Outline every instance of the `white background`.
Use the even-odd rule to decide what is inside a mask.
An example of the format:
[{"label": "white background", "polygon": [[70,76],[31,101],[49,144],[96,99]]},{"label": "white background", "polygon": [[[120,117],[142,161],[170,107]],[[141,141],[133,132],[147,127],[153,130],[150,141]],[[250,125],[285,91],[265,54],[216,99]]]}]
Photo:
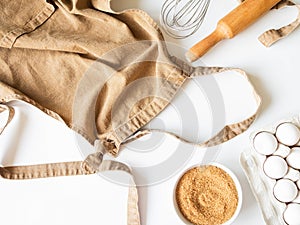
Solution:
[{"label": "white background", "polygon": [[[239,164],[240,153],[249,145],[249,135],[257,129],[280,119],[296,115],[300,112],[299,96],[300,92],[299,56],[300,50],[299,38],[300,34],[300,29],[296,30],[293,34],[269,48],[265,48],[256,38],[266,30],[287,24],[295,18],[297,10],[289,9],[270,12],[249,28],[233,39],[224,41],[193,65],[223,66],[238,67],[243,69],[252,75],[250,79],[262,97],[263,101],[261,112],[257,120],[249,130],[240,136],[222,145],[216,155],[216,161],[230,168],[237,176],[241,183],[243,191],[243,204],[242,209],[237,219],[233,224],[240,225],[264,224],[261,214],[246,179]],[[90,224],[119,225],[126,224],[126,210],[127,188],[110,182],[96,175],[89,176],[64,177],[23,181],[0,180],[0,223],[10,225],[61,224]],[[23,103],[14,103],[16,114],[14,120],[0,137],[0,157],[2,165],[16,165],[63,161],[82,160],[82,156],[77,145],[84,142],[64,125],[43,114],[38,110]],[[173,190],[177,179],[185,168],[202,162],[205,149],[196,149],[192,159],[171,177],[165,181],[155,185],[139,188],[142,224],[152,225],[183,224],[176,214],[173,205]],[[183,117],[185,112],[176,111],[186,98],[178,96],[170,107],[151,123],[151,127],[158,127],[162,126],[166,129],[178,133],[187,138],[194,137],[190,130],[180,130],[184,122],[201,128],[201,133],[195,141],[206,140],[212,133],[210,113],[205,107],[205,93],[198,88],[197,83],[204,85],[208,82],[207,78],[203,77],[191,82],[185,87],[184,92],[197,108],[200,123],[195,123],[193,118]],[[248,92],[247,85],[237,77],[230,74],[216,79],[224,95],[226,122],[235,122],[252,113],[254,109],[254,104]],[[200,30],[192,37],[180,41],[165,37],[168,41],[176,43],[183,48],[187,49],[213,31],[218,20],[238,4],[233,0],[213,0],[211,4],[206,18]],[[119,158],[129,163],[133,161],[137,166],[153,164],[167,156],[172,150],[174,139],[165,136],[163,144],[164,148],[158,147],[160,158],[155,151],[147,156],[137,156],[124,149]],[[134,7],[142,8],[158,21],[162,0],[129,0],[125,1],[114,0],[113,5],[114,9],[122,9]],[[183,59],[183,52],[171,47],[170,51]],[[184,145],[182,150],[190,151],[191,146]],[[151,136],[146,138],[148,142],[152,140]],[[87,149],[92,149],[85,143]]]}]

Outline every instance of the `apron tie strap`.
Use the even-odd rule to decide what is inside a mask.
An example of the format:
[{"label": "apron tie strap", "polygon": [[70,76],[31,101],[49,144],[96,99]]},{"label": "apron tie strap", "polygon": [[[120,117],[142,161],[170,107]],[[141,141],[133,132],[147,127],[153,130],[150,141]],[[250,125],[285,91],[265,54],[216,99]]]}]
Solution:
[{"label": "apron tie strap", "polygon": [[14,116],[15,112],[13,108],[9,106],[0,104],[0,114],[3,115],[4,115],[4,112],[8,112],[8,114],[6,118],[4,118],[4,122],[0,120],[0,136],[2,133],[8,125],[12,120]]},{"label": "apron tie strap", "polygon": [[[127,225],[140,225],[140,218],[138,204],[138,193],[130,167],[123,163],[111,160],[103,160],[103,158],[105,151],[99,140],[96,140],[94,145],[96,150],[95,153],[88,155],[84,161],[67,162],[31,165],[19,166],[14,166],[0,167],[0,174],[1,178],[17,180],[22,179],[29,179],[62,176],[85,175],[92,174],[104,171],[115,170],[124,171],[131,175],[130,180],[128,193],[127,214]],[[0,115],[2,116],[4,112],[8,112],[8,114],[3,121],[1,119],[0,130],[0,135],[12,120],[15,112],[13,108],[9,106],[0,104]]]},{"label": "apron tie strap", "polygon": [[[269,47],[278,41],[284,38],[294,31],[300,24],[300,4],[297,4],[289,0],[282,0],[276,5],[271,9],[279,9],[290,6],[294,6],[297,8],[298,12],[297,18],[291,23],[278,29],[272,29],[267,31],[260,35],[258,39],[264,46]],[[244,0],[239,0],[239,2],[242,2],[246,0]]]},{"label": "apron tie strap", "polygon": [[283,8],[289,6],[294,6],[297,8],[298,12],[297,18],[291,23],[278,29],[272,29],[265,32],[258,38],[261,43],[267,47],[269,47],[281,39],[282,39],[287,36],[295,30],[300,24],[300,5],[298,5],[290,1],[282,1],[273,8],[278,9]]},{"label": "apron tie strap", "polygon": [[131,169],[130,167],[123,163],[113,160],[103,160],[105,152],[103,145],[101,145],[100,140],[96,140],[94,145],[96,150],[96,152],[87,156],[85,160],[82,162],[82,166],[83,170],[87,173],[99,173],[105,171],[124,171],[130,175],[129,187],[128,191],[127,212],[127,225],[140,225],[140,219],[138,203],[138,193]]}]

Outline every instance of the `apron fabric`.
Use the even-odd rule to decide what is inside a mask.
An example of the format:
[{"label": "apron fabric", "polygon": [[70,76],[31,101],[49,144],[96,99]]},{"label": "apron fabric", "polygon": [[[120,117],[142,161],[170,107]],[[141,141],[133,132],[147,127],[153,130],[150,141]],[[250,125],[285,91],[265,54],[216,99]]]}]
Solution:
[{"label": "apron fabric", "polygon": [[[206,67],[195,68],[168,54],[162,34],[153,19],[141,10],[132,9],[117,13],[111,10],[109,0],[55,0],[51,1],[33,0],[29,3],[19,0],[12,1],[4,0],[0,2],[1,11],[0,18],[0,113],[7,113],[7,121],[0,129],[0,135],[13,118],[14,109],[7,104],[14,100],[26,101],[48,115],[64,123],[69,127],[80,134],[95,147],[95,153],[90,155],[83,161],[20,166],[8,166],[0,167],[0,176],[9,179],[28,179],[61,176],[91,174],[109,170],[122,170],[132,175],[129,165],[113,160],[104,160],[103,155],[108,153],[117,156],[122,145],[152,132],[165,132],[154,130],[146,130],[142,128],[163,110],[172,100],[183,84],[194,77],[224,72],[230,70],[238,72],[252,88],[247,75],[243,70],[232,68]],[[257,105],[255,113],[241,122],[227,125],[213,137],[204,143],[193,143],[200,147],[208,147],[220,144],[231,139],[245,131],[255,121],[261,100],[253,87],[252,93]],[[140,224],[137,190],[132,176],[128,199],[128,224]],[[299,24],[299,20],[288,31],[294,30]],[[171,133],[166,133],[183,141],[187,141]]]},{"label": "apron fabric", "polygon": [[259,40],[264,46],[269,47],[281,39],[282,39],[292,33],[295,29],[299,27],[300,23],[300,5],[288,0],[283,0],[273,7],[273,9],[280,9],[286,7],[296,7],[298,12],[297,17],[293,22],[289,24],[278,29],[272,29],[265,32],[259,36]]}]

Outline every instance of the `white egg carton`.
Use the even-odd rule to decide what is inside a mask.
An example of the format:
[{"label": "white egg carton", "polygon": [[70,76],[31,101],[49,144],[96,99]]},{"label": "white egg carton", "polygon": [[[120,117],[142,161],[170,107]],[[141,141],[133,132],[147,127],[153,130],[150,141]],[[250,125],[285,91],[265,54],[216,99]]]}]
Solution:
[{"label": "white egg carton", "polygon": [[250,143],[251,147],[245,150],[241,155],[240,161],[256,199],[259,204],[265,221],[267,225],[300,225],[300,120],[298,116],[293,118],[279,121],[252,134],[250,138]]}]

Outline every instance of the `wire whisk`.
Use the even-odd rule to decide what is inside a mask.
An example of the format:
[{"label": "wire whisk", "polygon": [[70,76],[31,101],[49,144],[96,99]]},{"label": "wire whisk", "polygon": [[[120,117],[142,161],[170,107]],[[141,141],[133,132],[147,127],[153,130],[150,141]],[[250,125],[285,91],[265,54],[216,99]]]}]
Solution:
[{"label": "wire whisk", "polygon": [[162,25],[164,29],[168,35],[174,38],[179,39],[185,38],[190,36],[196,32],[199,29],[203,22],[208,9],[209,8],[210,0],[165,0],[162,7],[161,12],[160,20]]}]

